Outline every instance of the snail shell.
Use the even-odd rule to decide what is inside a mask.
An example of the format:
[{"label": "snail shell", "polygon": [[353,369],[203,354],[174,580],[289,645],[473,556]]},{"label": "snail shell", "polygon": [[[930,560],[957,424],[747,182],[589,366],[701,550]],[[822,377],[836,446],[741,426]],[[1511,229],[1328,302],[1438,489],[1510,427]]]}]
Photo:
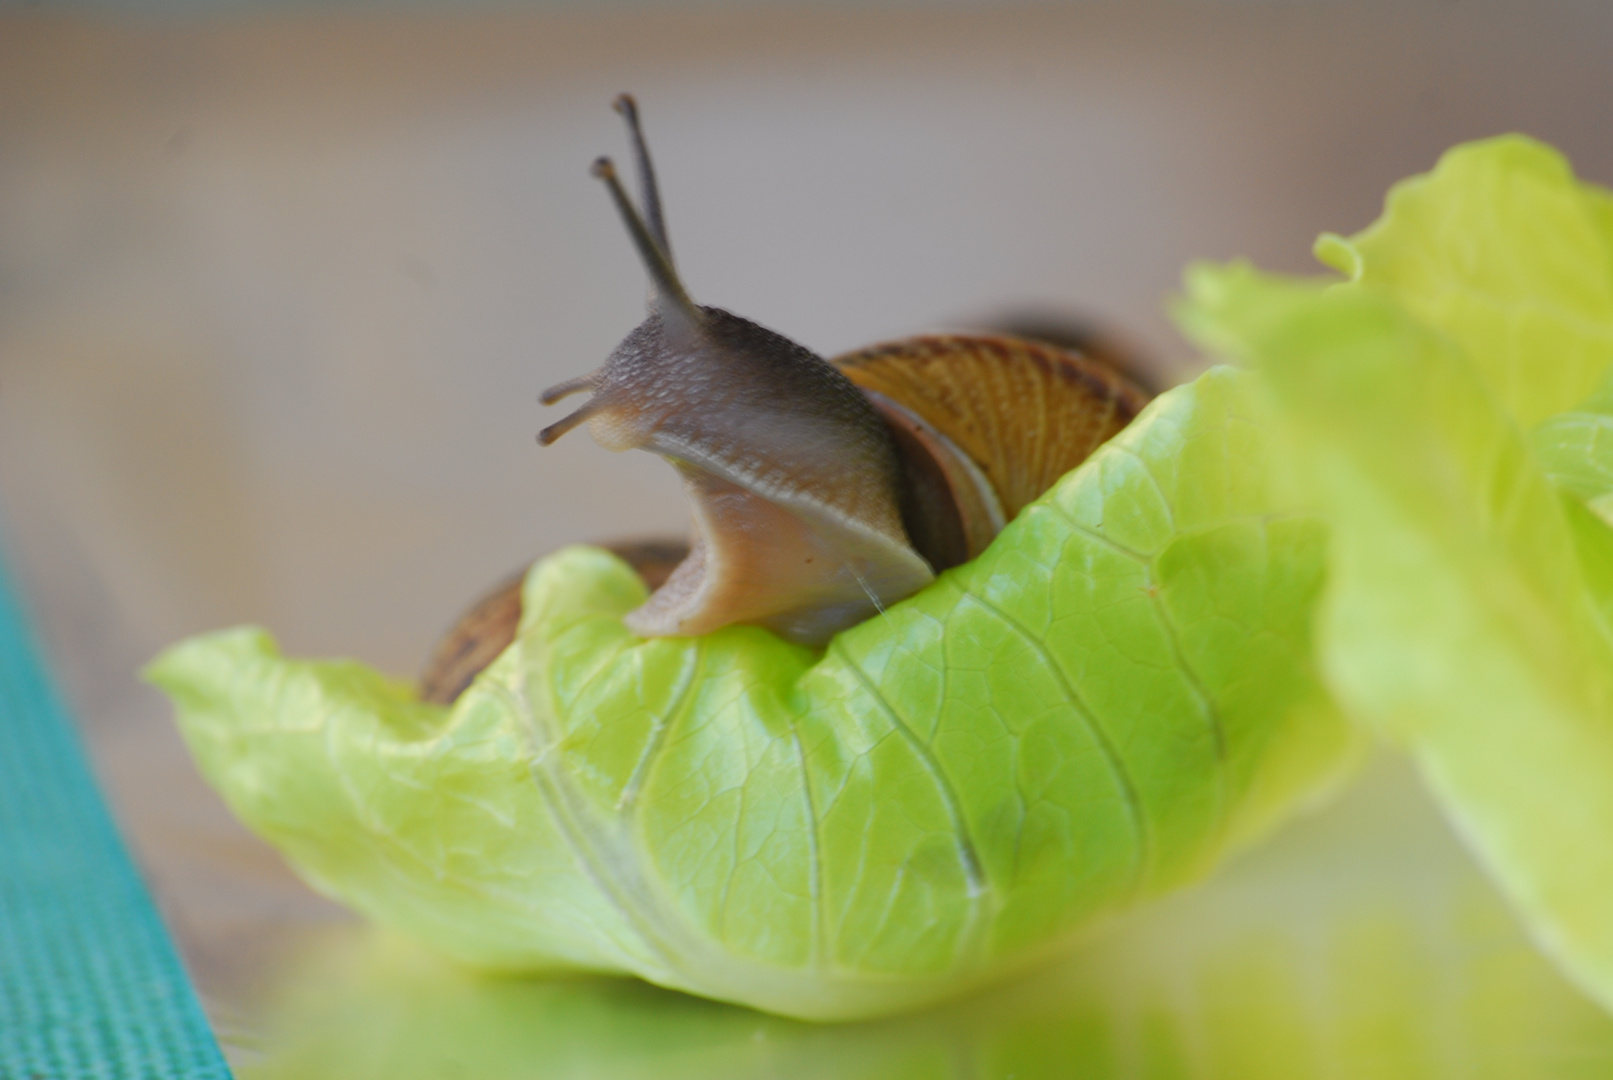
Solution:
[{"label": "snail shell", "polygon": [[904,476],[903,519],[913,544],[938,572],[976,557],[1017,514],[1128,424],[1147,402],[1149,396],[1109,364],[1056,346],[1003,336],[933,334],[877,345],[836,358],[833,364],[870,399],[887,424],[896,445]]},{"label": "snail shell", "polygon": [[[641,636],[696,636],[736,622],[763,626],[794,642],[815,646],[928,584],[936,573],[977,556],[1016,514],[1135,417],[1148,396],[1108,364],[1056,347],[1004,336],[936,335],[878,345],[827,361],[793,341],[724,310],[693,304],[674,270],[653,171],[631,97],[615,103],[628,122],[642,181],[643,216],[631,203],[606,158],[596,162],[648,270],[653,287],[649,316],[597,371],[549,389],[544,404],[587,390],[588,402],[538,436],[545,446],[582,423],[608,450],[648,449],[664,457],[680,475],[690,500],[696,530],[686,555],[667,573],[676,543],[617,549],[656,591],[625,620]],[[421,681],[422,699],[450,703],[513,638],[520,614],[520,579],[511,580],[473,607],[436,650]]]}]

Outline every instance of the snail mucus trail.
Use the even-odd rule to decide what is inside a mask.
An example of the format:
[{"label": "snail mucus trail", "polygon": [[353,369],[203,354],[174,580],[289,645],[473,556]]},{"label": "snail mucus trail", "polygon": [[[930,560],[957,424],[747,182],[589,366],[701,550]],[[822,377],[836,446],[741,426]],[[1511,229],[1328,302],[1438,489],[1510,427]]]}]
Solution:
[{"label": "snail mucus trail", "polygon": [[[600,369],[545,390],[543,405],[586,391],[589,401],[538,435],[545,446],[581,424],[608,450],[647,449],[667,459],[683,480],[695,524],[691,543],[656,541],[608,545],[631,564],[654,592],[624,620],[640,636],[697,636],[734,623],[756,624],[798,643],[816,645],[924,587],[937,573],[978,555],[1012,517],[1130,421],[1148,400],[1111,356],[1094,356],[1002,335],[928,335],[878,345],[830,360],[752,321],[691,300],[675,270],[654,172],[632,97],[621,94],[613,104],[626,121],[640,181],[642,215],[629,199],[608,157],[596,160],[592,172],[607,185],[652,283],[648,318],[622,341]],[[513,639],[520,614],[520,576],[479,601],[439,644],[422,679],[422,699],[448,704]]]}]

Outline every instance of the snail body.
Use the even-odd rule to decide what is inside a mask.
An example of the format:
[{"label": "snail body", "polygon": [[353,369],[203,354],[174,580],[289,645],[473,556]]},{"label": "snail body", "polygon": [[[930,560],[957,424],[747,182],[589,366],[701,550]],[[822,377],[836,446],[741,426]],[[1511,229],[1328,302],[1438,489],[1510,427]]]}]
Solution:
[{"label": "snail body", "polygon": [[[1022,509],[1131,421],[1147,401],[1147,395],[1112,367],[1059,347],[1003,335],[921,335],[836,356],[830,363],[865,396],[885,426],[898,469],[896,507],[906,538],[934,572],[950,569],[976,557]],[[423,700],[452,703],[486,665],[513,641],[519,620],[522,575],[512,576],[467,611],[436,646],[419,682]],[[838,552],[800,551],[787,543],[807,532],[764,498],[726,487],[730,523],[739,502],[747,518],[725,532],[711,528],[713,514],[696,522],[702,533],[737,539],[739,553],[761,552],[776,565],[811,567],[813,558],[838,557]],[[634,568],[652,591],[645,608],[658,620],[692,591],[675,576],[704,577],[699,544],[662,538],[604,545]],[[874,613],[877,604],[862,587],[882,579],[860,575],[840,581],[839,606],[826,610],[820,590],[813,618],[790,625],[766,617],[746,618],[743,603],[711,604],[712,628],[736,622],[757,622],[791,640],[811,644]],[[736,592],[775,604],[781,592],[777,580],[755,573],[741,578]],[[693,469],[679,467],[698,513],[716,484]],[[652,620],[630,616],[628,624],[650,636],[696,632],[686,627],[658,630]]]}]

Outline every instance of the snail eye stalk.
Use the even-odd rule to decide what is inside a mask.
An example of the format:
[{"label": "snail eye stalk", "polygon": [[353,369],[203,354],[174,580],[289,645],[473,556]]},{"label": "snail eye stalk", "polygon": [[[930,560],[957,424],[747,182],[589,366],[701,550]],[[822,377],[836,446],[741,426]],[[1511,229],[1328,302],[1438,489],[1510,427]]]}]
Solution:
[{"label": "snail eye stalk", "polygon": [[633,205],[619,179],[609,157],[600,157],[592,166],[592,174],[605,183],[641,257],[655,290],[650,308],[669,322],[682,321],[692,328],[701,324],[705,317],[687,294],[668,255],[660,246],[644,219]]},{"label": "snail eye stalk", "polygon": [[670,265],[673,259],[665,223],[660,195],[651,157],[640,124],[636,101],[631,94],[622,93],[613,101],[613,106],[623,117],[627,124],[634,151],[639,179],[643,213],[648,230]]}]

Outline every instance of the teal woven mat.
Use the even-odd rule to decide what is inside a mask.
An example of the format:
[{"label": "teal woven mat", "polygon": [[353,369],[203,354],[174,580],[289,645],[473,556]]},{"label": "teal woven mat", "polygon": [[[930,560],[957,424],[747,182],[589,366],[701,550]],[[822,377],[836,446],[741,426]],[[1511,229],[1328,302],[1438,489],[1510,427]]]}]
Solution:
[{"label": "teal woven mat", "polygon": [[47,675],[15,595],[0,564],[0,1080],[228,1080],[228,1072],[160,920],[107,813],[65,711]]}]

